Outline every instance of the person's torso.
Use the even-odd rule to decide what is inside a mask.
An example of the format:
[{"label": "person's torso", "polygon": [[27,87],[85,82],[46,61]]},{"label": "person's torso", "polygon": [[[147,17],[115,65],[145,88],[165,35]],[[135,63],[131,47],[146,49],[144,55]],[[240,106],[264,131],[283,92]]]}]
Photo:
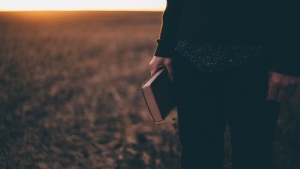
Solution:
[{"label": "person's torso", "polygon": [[184,5],[179,25],[177,31],[178,38],[206,42],[221,42],[255,44],[264,44],[270,42],[278,28],[276,26],[276,12],[278,4],[278,0],[184,0]]}]

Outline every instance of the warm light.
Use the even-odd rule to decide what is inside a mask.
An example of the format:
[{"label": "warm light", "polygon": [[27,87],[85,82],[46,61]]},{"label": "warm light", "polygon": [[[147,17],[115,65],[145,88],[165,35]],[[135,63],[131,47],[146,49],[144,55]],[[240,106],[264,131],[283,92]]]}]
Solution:
[{"label": "warm light", "polygon": [[165,8],[166,0],[0,0],[0,10],[4,11],[17,10],[162,10]]}]

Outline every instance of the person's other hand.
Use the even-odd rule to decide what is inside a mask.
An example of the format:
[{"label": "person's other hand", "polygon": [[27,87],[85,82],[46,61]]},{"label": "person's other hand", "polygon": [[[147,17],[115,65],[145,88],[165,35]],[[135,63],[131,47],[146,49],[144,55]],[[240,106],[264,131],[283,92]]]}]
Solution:
[{"label": "person's other hand", "polygon": [[172,63],[172,59],[170,58],[166,58],[155,56],[154,56],[149,64],[150,65],[151,75],[153,75],[160,67],[165,66],[167,68],[170,79],[173,80],[173,74]]},{"label": "person's other hand", "polygon": [[268,87],[268,95],[266,99],[269,100],[273,100],[281,103],[288,98],[294,96],[296,93],[296,91],[300,83],[300,77],[296,77],[282,74],[274,72],[270,72]]}]

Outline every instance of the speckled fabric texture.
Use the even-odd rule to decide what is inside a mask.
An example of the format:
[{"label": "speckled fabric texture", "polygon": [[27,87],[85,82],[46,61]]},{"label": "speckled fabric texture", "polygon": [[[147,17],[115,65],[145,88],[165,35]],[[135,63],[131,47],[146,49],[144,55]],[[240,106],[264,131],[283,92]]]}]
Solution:
[{"label": "speckled fabric texture", "polygon": [[263,47],[259,46],[251,45],[224,44],[200,43],[184,40],[178,40],[175,50],[178,55],[185,58],[194,64],[200,71],[207,72],[213,72],[225,70],[248,62],[249,61],[259,57],[263,51]]}]

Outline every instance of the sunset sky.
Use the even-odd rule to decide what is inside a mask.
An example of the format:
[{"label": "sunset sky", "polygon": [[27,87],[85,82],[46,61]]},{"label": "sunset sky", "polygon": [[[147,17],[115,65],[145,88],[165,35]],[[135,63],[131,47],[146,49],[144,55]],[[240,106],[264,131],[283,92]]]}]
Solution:
[{"label": "sunset sky", "polygon": [[4,11],[37,10],[163,10],[166,4],[166,0],[0,0],[0,11]]}]

